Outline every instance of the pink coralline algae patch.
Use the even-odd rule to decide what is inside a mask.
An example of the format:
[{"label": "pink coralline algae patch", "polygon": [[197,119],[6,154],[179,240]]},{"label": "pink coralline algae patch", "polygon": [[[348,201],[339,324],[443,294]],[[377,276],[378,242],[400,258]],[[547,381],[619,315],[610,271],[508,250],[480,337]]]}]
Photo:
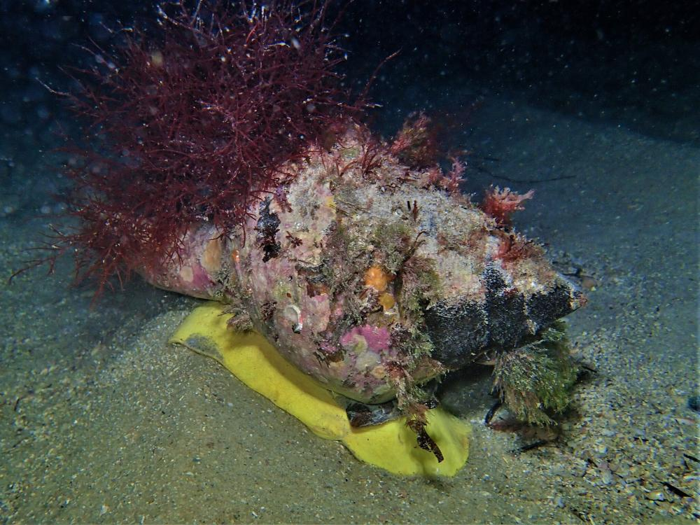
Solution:
[{"label": "pink coralline algae patch", "polygon": [[359,327],[355,327],[340,338],[340,342],[342,346],[348,349],[363,350],[368,350],[377,353],[389,350],[390,346],[390,335],[388,330],[384,327],[379,327],[368,325],[364,325]]},{"label": "pink coralline algae patch", "polygon": [[308,325],[316,333],[324,332],[328,326],[331,314],[330,309],[330,302],[327,294],[323,294],[317,296],[311,297],[306,304],[308,311],[306,316]]}]

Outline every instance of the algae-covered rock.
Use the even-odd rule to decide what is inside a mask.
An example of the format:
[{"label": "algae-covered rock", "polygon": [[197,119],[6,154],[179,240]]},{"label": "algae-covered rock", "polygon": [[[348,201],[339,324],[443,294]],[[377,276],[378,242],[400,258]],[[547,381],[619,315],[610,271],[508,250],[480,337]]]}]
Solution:
[{"label": "algae-covered rock", "polygon": [[399,405],[407,406],[420,392],[415,386],[449,370],[461,368],[488,355],[509,353],[582,304],[582,294],[547,262],[540,247],[499,223],[457,193],[443,190],[450,175],[436,174],[437,168],[412,169],[402,164],[387,146],[376,141],[362,127],[352,124],[332,148],[309,147],[297,162],[283,165],[284,183],[252,209],[238,233],[224,235],[209,223],[194,224],[183,238],[179,256],[143,273],[146,279],[162,288],[231,303],[235,326],[258,330],[291,362],[338,393],[364,403],[379,403],[399,396]]}]

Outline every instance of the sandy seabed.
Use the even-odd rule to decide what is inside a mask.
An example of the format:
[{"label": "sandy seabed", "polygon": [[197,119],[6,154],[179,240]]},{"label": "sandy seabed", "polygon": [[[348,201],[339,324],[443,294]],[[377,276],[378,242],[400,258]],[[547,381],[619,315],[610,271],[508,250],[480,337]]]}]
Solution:
[{"label": "sandy seabed", "polygon": [[[523,453],[514,452],[534,438],[485,428],[482,418],[494,400],[488,395],[488,376],[457,376],[446,382],[442,402],[473,425],[470,462],[456,478],[443,480],[401,479],[358,462],[340,444],[322,440],[242,384],[214,362],[166,344],[167,338],[197,302],[131,282],[123,292],[108,293],[91,307],[92,289],[70,287],[70,262],[61,263],[52,279],[37,271],[20,275],[12,285],[0,284],[0,523],[206,523],[217,522],[314,523],[677,523],[698,518],[698,417],[688,406],[688,398],[697,393],[698,147],[646,137],[620,128],[539,110],[512,100],[490,98],[474,117],[470,148],[488,160],[486,170],[469,172],[471,186],[508,185],[521,192],[534,187],[537,196],[515,220],[519,230],[545,243],[560,269],[583,276],[590,304],[568,318],[576,355],[594,370],[577,388],[572,415],[562,422],[559,440]],[[0,264],[7,277],[25,258],[24,250],[35,245],[51,220],[9,192],[0,197],[18,211],[0,218]],[[18,148],[13,169],[27,173],[49,169]]]}]

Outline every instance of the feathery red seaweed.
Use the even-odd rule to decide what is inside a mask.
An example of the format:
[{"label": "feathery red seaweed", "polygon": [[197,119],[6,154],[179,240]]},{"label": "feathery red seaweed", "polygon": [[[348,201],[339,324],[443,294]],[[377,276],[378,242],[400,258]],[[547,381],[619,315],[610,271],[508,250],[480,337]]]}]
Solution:
[{"label": "feathery red seaweed", "polygon": [[159,21],[163,33],[156,39],[139,32],[130,33],[124,46],[108,59],[96,52],[97,64],[83,84],[83,93],[73,97],[78,113],[91,124],[85,135],[99,133],[103,138],[98,145],[83,152],[84,162],[68,171],[78,185],[70,209],[81,222],[78,231],[63,236],[61,244],[76,247],[78,276],[98,276],[101,289],[111,275],[128,273],[135,268],[156,265],[177,254],[179,240],[190,224],[209,220],[225,233],[236,229],[248,212],[250,205],[275,188],[282,175],[278,168],[297,154],[305,145],[318,139],[333,122],[361,114],[361,104],[349,105],[334,68],[344,58],[326,24],[328,3],[294,3],[282,0],[246,9],[200,3],[193,14],[181,3],[174,14],[161,7]]}]

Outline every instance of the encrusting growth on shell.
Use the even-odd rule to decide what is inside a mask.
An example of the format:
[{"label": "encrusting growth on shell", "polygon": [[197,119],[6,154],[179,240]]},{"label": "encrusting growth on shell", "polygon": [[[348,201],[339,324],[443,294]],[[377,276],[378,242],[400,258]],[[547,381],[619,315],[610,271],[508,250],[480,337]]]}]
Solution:
[{"label": "encrusting growth on shell", "polygon": [[[510,249],[506,258],[502,247],[511,234],[475,206],[438,189],[423,187],[421,175],[404,167],[385,144],[378,151],[375,169],[366,174],[360,160],[368,134],[362,126],[349,122],[345,133],[330,150],[311,145],[301,160],[283,167],[293,175],[284,186],[284,203],[269,198],[253,209],[240,234],[225,237],[220,272],[209,275],[209,287],[204,296],[240,304],[249,315],[252,325],[269,339],[295,365],[343,396],[365,403],[379,403],[398,396],[400,407],[420,420],[420,406],[425,400],[420,385],[448,370],[462,368],[493,352],[503,356],[501,371],[510,358],[518,359],[517,347],[538,348],[548,340],[551,323],[579,306],[582,294],[548,264],[541,249]],[[156,273],[145,276],[156,286],[191,294],[187,283],[177,279],[184,266],[191,266],[193,275],[199,275],[203,266],[194,246],[189,252],[193,257],[170,262]],[[498,377],[508,404],[514,391],[503,372]],[[215,238],[221,235],[213,225],[205,223],[194,229]],[[539,366],[531,372],[553,374],[550,368]],[[545,377],[545,390],[554,384]],[[526,413],[513,401],[517,413]],[[524,386],[518,392],[530,396]]]}]

